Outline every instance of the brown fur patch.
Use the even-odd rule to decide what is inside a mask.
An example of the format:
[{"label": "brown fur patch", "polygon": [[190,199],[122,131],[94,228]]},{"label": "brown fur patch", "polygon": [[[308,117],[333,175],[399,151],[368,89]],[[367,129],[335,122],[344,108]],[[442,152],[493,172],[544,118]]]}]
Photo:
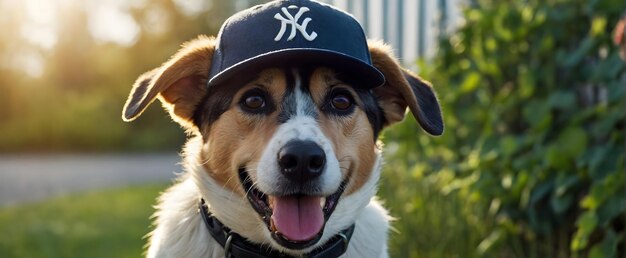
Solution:
[{"label": "brown fur patch", "polygon": [[[268,141],[272,137],[278,126],[277,118],[279,110],[275,111],[271,114],[260,116],[248,114],[242,111],[238,106],[244,93],[254,88],[263,88],[271,95],[273,103],[279,103],[286,89],[286,80],[284,74],[277,69],[270,69],[261,73],[257,80],[250,82],[236,93],[229,109],[220,116],[210,127],[209,133],[206,144],[207,148],[202,150],[201,155],[204,162],[204,166],[212,178],[232,191],[244,195],[238,179],[238,169],[242,166],[246,165],[248,169],[256,166]],[[253,177],[256,171],[250,171]]]},{"label": "brown fur patch", "polygon": [[310,78],[309,90],[313,99],[316,104],[321,105],[327,92],[334,86],[342,86],[346,88],[350,89],[350,87],[338,79],[337,79],[334,71],[328,68],[322,67],[314,70]]},{"label": "brown fur patch", "polygon": [[374,92],[379,98],[379,104],[382,108],[386,118],[386,123],[382,126],[387,126],[403,120],[407,105],[415,118],[425,131],[433,135],[441,135],[444,129],[442,116],[438,101],[430,83],[409,71],[401,67],[393,55],[390,47],[381,42],[369,42],[369,48],[373,64],[377,68],[384,74],[386,81],[384,85],[375,89]]},{"label": "brown fur patch", "polygon": [[[161,87],[165,87],[159,96],[161,101],[169,111],[174,120],[178,122],[186,128],[192,127],[192,121],[193,113],[206,92],[206,86],[212,58],[216,43],[214,38],[200,37],[194,40],[184,43],[181,50],[169,61],[163,66],[167,67],[162,72],[155,84],[155,88]],[[160,86],[169,84],[171,86]]]},{"label": "brown fur patch", "polygon": [[[376,160],[375,149],[375,143],[373,137],[373,131],[366,114],[361,108],[357,108],[352,116],[344,117],[338,117],[323,115],[320,116],[320,125],[323,133],[329,138],[332,143],[343,174],[343,178],[350,177],[350,182],[346,191],[347,196],[361,188],[369,179]],[[321,105],[323,98],[332,87],[343,87],[352,93],[358,106],[363,105],[357,94],[348,86],[338,80],[332,70],[323,68],[319,68],[314,71],[310,80],[310,90],[315,102]]]},{"label": "brown fur patch", "polygon": [[368,42],[372,60],[374,66],[380,70],[385,75],[386,83],[382,86],[374,89],[375,94],[380,97],[378,102],[384,111],[387,122],[386,126],[400,121],[404,118],[408,102],[417,102],[406,80],[403,75],[403,72],[393,55],[391,47],[381,42],[374,41]]},{"label": "brown fur patch", "polygon": [[426,86],[431,87],[429,83],[407,70],[402,68],[394,57],[391,47],[379,41],[368,41],[373,65],[385,75],[386,83],[382,86],[374,89],[375,94],[380,98],[379,102],[384,111],[387,122],[386,126],[401,121],[404,117],[407,105],[414,115],[419,113],[418,99],[416,97],[404,75],[407,74],[416,78]]},{"label": "brown fur patch", "polygon": [[214,37],[199,36],[198,38],[190,41],[183,44],[181,49],[168,61],[158,68],[146,73],[139,77],[133,88],[124,108],[123,118],[127,121],[131,121],[141,114],[150,103],[158,96],[165,108],[169,111],[172,118],[184,127],[188,129],[192,128],[191,118],[197,104],[201,101],[202,97],[206,91],[205,86],[208,79],[208,75],[216,42]]}]

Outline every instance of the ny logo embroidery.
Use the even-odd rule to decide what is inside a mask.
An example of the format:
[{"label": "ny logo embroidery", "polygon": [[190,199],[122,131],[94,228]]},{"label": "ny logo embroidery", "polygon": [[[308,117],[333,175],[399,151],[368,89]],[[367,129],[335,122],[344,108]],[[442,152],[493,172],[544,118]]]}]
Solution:
[{"label": "ny logo embroidery", "polygon": [[[287,25],[291,25],[291,31],[287,41],[290,41],[296,37],[296,31],[299,31],[305,39],[309,41],[313,41],[317,36],[316,32],[307,33],[306,30],[309,23],[312,19],[308,17],[303,20],[301,24],[298,23],[303,14],[309,11],[310,9],[306,7],[299,7],[292,5],[287,8],[283,7],[281,8],[282,12],[286,17],[284,17],[279,13],[275,14],[274,18],[281,21],[281,26],[280,30],[274,39],[276,41],[280,41],[285,33]],[[297,9],[297,13],[293,16],[288,9]]]}]

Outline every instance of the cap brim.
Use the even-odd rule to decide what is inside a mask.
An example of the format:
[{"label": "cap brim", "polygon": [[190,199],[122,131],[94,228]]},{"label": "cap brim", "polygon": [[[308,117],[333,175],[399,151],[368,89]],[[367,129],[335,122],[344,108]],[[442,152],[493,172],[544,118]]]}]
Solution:
[{"label": "cap brim", "polygon": [[351,85],[358,88],[371,89],[383,85],[385,81],[384,75],[377,69],[373,66],[359,59],[337,52],[323,49],[303,48],[291,48],[270,52],[244,60],[222,71],[211,78],[208,84],[209,86],[222,84],[229,81],[234,78],[236,79],[248,75],[251,70],[260,70],[268,68],[286,65],[310,64],[330,67],[343,74],[350,76],[350,79],[358,85]]}]

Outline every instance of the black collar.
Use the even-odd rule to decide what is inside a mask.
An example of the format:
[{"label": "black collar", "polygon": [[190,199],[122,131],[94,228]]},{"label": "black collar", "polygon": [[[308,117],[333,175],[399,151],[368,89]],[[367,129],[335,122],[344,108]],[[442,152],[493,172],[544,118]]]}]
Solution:
[{"label": "black collar", "polygon": [[[280,252],[276,250],[270,249],[266,246],[262,246],[251,243],[221,223],[218,219],[211,215],[203,199],[200,199],[199,206],[199,212],[208,230],[212,236],[225,250],[225,258],[270,258],[274,257],[287,258],[292,256]],[[344,254],[348,247],[349,242],[354,230],[355,226],[353,223],[351,226],[335,235],[319,248],[303,256],[305,257],[316,258],[334,258]]]}]

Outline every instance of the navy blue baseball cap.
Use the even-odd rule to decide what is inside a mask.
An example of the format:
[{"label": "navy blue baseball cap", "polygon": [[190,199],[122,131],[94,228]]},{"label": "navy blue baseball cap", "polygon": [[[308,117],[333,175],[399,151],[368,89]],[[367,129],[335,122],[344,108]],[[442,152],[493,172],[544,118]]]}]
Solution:
[{"label": "navy blue baseball cap", "polygon": [[359,84],[352,86],[369,89],[382,85],[385,81],[383,74],[373,66],[368,48],[366,37],[361,26],[352,16],[329,5],[309,0],[278,0],[250,8],[235,14],[225,21],[220,30],[209,76],[209,87],[220,84],[260,69],[287,64],[311,64],[328,66],[343,74],[348,75]]}]

